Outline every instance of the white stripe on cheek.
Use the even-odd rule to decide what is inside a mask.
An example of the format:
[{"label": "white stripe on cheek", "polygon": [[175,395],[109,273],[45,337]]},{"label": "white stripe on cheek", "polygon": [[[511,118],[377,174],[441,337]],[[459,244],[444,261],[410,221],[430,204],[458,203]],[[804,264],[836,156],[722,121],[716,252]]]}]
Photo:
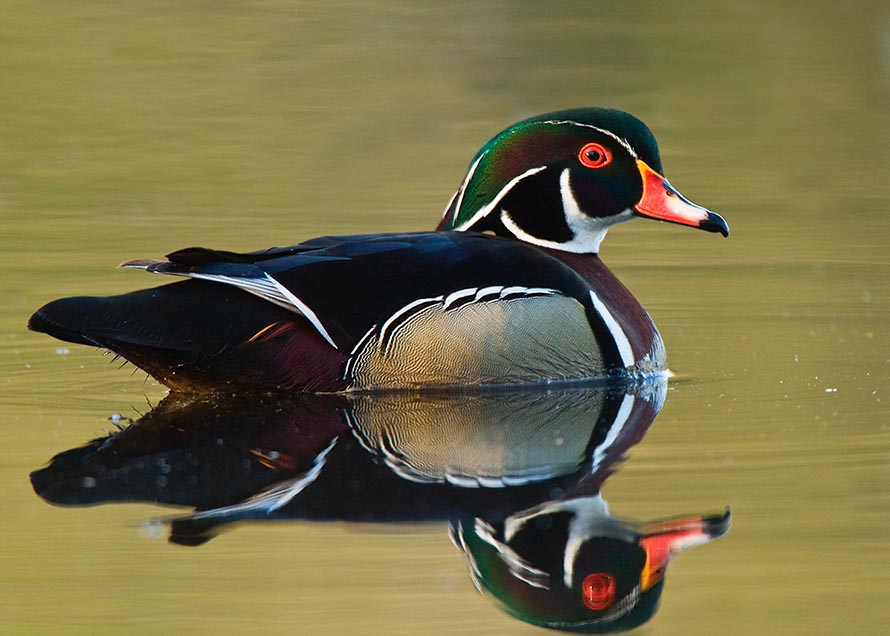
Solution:
[{"label": "white stripe on cheek", "polygon": [[489,214],[512,188],[523,179],[546,169],[548,166],[539,166],[526,171],[509,181],[498,193],[493,200],[478,210],[469,221],[465,222],[453,229],[460,231],[465,230],[473,226],[481,219]]}]

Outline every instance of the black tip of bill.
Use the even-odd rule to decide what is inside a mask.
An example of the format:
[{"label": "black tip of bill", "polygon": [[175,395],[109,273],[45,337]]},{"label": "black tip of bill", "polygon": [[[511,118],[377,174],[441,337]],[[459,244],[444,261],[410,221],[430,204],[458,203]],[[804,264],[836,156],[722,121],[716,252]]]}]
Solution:
[{"label": "black tip of bill", "polygon": [[727,222],[718,214],[708,211],[707,217],[698,223],[699,228],[709,232],[718,232],[725,237],[728,237],[730,233]]},{"label": "black tip of bill", "polygon": [[720,537],[727,533],[730,527],[732,515],[730,509],[727,507],[723,515],[714,515],[703,518],[704,527],[705,531],[712,539]]}]

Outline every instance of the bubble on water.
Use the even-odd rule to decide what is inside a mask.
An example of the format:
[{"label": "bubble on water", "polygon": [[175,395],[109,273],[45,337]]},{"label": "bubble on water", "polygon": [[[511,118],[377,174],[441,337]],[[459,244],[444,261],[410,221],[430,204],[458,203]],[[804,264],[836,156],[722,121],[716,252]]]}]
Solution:
[{"label": "bubble on water", "polygon": [[839,390],[835,387],[829,387],[824,390],[827,393],[834,393],[838,391]]},{"label": "bubble on water", "polygon": [[140,533],[144,538],[153,539],[162,539],[166,537],[166,525],[159,519],[150,519],[140,525]]},{"label": "bubble on water", "polygon": [[56,354],[61,355],[67,355],[69,354],[69,350],[65,347],[58,347],[55,351]]}]

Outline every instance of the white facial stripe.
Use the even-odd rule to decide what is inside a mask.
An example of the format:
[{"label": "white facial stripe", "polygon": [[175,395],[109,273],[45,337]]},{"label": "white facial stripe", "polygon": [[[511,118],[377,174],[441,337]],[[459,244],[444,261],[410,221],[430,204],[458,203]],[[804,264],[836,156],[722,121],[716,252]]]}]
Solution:
[{"label": "white facial stripe", "polygon": [[519,240],[543,247],[547,247],[557,249],[565,249],[566,244],[537,238],[521,229],[510,216],[506,210],[502,210],[500,218],[501,222],[505,227],[509,231]]},{"label": "white facial stripe", "polygon": [[533,520],[542,516],[560,513],[569,513],[571,519],[568,528],[568,535],[563,554],[564,583],[566,587],[571,587],[574,576],[574,564],[581,549],[592,536],[618,537],[613,528],[614,521],[610,517],[608,507],[601,494],[590,497],[552,501],[541,504],[522,513],[518,513],[507,518],[504,523],[504,536],[507,541],[512,540],[516,533]]},{"label": "white facial stripe", "polygon": [[566,222],[574,237],[566,242],[552,241],[536,237],[522,230],[506,210],[502,210],[500,219],[503,224],[517,239],[536,245],[576,253],[597,253],[600,245],[609,227],[631,219],[633,214],[632,210],[627,209],[618,214],[607,217],[589,217],[582,211],[571,189],[569,169],[564,169],[560,176],[560,191]]},{"label": "white facial stripe", "polygon": [[477,158],[470,167],[461,185],[452,197],[445,209],[445,213],[446,215],[456,197],[455,215],[459,212],[467,186],[472,178],[480,162],[489,151],[486,151]]},{"label": "white facial stripe", "polygon": [[591,300],[596,310],[602,318],[613,339],[616,344],[622,363],[625,368],[632,367],[635,363],[633,351],[626,334],[614,318],[605,305],[598,297],[593,290],[589,290]]},{"label": "white facial stripe", "polygon": [[464,186],[462,185],[459,189],[454,192],[445,207],[442,217],[444,218],[448,213],[456,199],[459,195],[462,196]]},{"label": "white facial stripe", "polygon": [[570,588],[574,577],[574,565],[578,554],[589,538],[595,534],[594,530],[601,522],[603,518],[607,518],[609,514],[608,508],[600,493],[593,497],[574,500],[573,505],[567,506],[575,512],[569,524],[569,531],[565,549],[563,566],[564,570],[564,584]]},{"label": "white facial stripe", "polygon": [[480,539],[496,550],[512,575],[530,585],[542,589],[549,589],[549,581],[550,575],[545,571],[535,568],[516,553],[512,547],[496,539],[494,535],[494,528],[477,517],[474,532]]},{"label": "white facial stripe", "polygon": [[493,200],[478,210],[470,220],[454,228],[456,230],[465,230],[474,225],[481,219],[488,215],[498,204],[503,197],[518,183],[523,179],[544,170],[548,166],[539,166],[526,171],[509,181],[499,192]]},{"label": "white facial stripe", "polygon": [[548,120],[541,123],[556,125],[572,125],[580,127],[589,128],[595,130],[612,138],[624,147],[635,159],[638,155],[627,140],[606,129],[600,128],[592,125],[570,120]]}]

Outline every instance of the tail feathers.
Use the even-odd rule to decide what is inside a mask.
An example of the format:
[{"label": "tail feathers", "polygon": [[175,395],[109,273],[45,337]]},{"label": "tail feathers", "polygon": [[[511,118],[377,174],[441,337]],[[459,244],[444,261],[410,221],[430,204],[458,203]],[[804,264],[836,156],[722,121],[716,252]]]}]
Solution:
[{"label": "tail feathers", "polygon": [[50,302],[35,313],[29,321],[29,328],[69,342],[113,348],[117,345],[132,345],[207,354],[215,353],[227,347],[247,340],[271,323],[293,315],[284,310],[236,289],[202,281],[186,281],[112,297],[71,297]]},{"label": "tail feathers", "polygon": [[87,333],[79,331],[72,326],[59,322],[60,317],[70,312],[69,311],[75,303],[70,301],[85,301],[93,299],[82,297],[78,298],[70,298],[54,301],[46,305],[33,314],[30,318],[27,325],[29,330],[48,334],[63,341],[92,346],[103,346],[95,337]]},{"label": "tail feathers", "polygon": [[268,356],[262,347],[239,347],[276,323],[295,320],[293,313],[235,288],[200,280],[190,280],[113,297],[71,297],[50,302],[32,315],[27,326],[32,330],[45,333],[64,341],[106,348],[130,361],[172,388],[184,389],[213,388],[234,380],[250,382],[269,371],[257,357]]}]

